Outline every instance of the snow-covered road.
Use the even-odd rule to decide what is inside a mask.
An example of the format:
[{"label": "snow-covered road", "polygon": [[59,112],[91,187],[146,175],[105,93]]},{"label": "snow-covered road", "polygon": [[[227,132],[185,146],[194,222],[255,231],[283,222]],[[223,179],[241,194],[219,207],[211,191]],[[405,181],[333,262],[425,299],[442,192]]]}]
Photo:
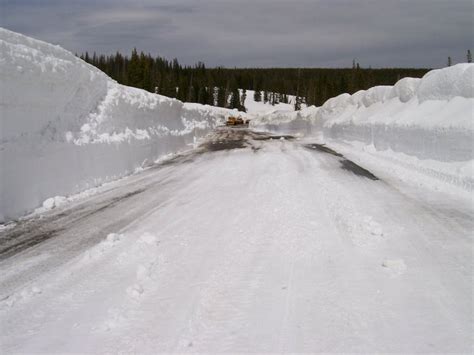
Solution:
[{"label": "snow-covered road", "polygon": [[12,229],[0,232],[0,315],[2,352],[189,352],[471,352],[473,319],[472,288],[473,266],[472,242],[473,218],[472,205],[447,195],[410,188],[377,171],[369,172],[323,146],[289,137],[275,137],[245,130],[219,129],[198,149],[175,157],[141,173],[108,185],[95,194],[25,221]]}]

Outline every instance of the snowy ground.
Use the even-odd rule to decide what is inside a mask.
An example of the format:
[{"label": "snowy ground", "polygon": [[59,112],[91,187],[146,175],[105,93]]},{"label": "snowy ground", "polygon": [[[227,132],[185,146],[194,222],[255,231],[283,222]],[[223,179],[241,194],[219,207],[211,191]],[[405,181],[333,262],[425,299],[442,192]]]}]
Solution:
[{"label": "snowy ground", "polygon": [[219,129],[198,149],[175,157],[141,173],[111,184],[98,193],[59,207],[0,232],[0,299],[1,349],[3,353],[22,352],[245,352],[447,352],[468,353],[472,350],[473,318],[472,290],[473,264],[472,246],[473,212],[471,201],[407,185],[380,169],[368,171],[317,142],[265,135],[238,129]]}]

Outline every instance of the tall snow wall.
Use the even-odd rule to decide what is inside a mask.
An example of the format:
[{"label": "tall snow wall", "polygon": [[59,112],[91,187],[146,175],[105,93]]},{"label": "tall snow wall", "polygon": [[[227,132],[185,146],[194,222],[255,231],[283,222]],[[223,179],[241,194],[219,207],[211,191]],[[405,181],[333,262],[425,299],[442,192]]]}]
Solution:
[{"label": "tall snow wall", "polygon": [[474,64],[459,64],[452,67],[430,71],[422,79],[404,78],[394,86],[378,86],[365,91],[360,91],[352,95],[344,94],[329,100],[319,109],[313,121],[321,127],[326,138],[350,141],[358,141],[374,146],[376,150],[391,150],[415,156],[421,159],[431,159],[444,162],[473,160]]},{"label": "tall snow wall", "polygon": [[183,149],[197,138],[204,135],[226,118],[227,110],[194,104],[189,104],[141,90],[120,85],[100,71],[62,48],[0,28],[0,222],[14,219],[36,208],[47,198],[57,195],[69,195],[131,173],[137,168],[153,161],[162,155]]}]

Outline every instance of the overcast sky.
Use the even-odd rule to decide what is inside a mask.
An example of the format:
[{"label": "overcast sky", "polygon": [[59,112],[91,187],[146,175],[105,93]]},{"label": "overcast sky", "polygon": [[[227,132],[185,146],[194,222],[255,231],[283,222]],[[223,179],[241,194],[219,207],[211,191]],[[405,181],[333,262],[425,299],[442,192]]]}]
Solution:
[{"label": "overcast sky", "polygon": [[465,61],[466,50],[473,47],[473,26],[474,0],[153,0],[1,0],[1,26],[63,47],[77,53],[88,51],[109,54],[118,50],[127,54],[133,48],[169,58],[177,57],[182,63],[187,64],[203,61],[209,66],[244,67],[333,67],[350,66],[354,57],[365,67],[440,67],[446,65],[448,55],[456,62]]}]

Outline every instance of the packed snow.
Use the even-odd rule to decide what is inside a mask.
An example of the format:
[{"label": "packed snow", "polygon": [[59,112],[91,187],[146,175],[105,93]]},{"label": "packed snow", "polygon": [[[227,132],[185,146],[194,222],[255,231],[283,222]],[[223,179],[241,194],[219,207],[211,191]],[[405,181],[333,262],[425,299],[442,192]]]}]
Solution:
[{"label": "packed snow", "polygon": [[[112,183],[108,190],[58,207],[19,226],[18,253],[10,258],[3,258],[15,245],[1,243],[0,308],[0,344],[4,353],[68,352],[105,353],[195,352],[202,353],[284,352],[377,353],[449,352],[468,353],[472,345],[472,212],[469,205],[446,195],[418,190],[411,191],[390,177],[377,180],[355,173],[343,164],[344,159],[288,137],[258,135],[245,139],[245,131],[224,128],[211,135],[204,151],[188,152],[157,167]],[[40,238],[48,238],[34,247],[25,248],[21,245]],[[225,144],[225,139],[244,144],[231,148]],[[382,178],[383,170],[372,171]]]}]

